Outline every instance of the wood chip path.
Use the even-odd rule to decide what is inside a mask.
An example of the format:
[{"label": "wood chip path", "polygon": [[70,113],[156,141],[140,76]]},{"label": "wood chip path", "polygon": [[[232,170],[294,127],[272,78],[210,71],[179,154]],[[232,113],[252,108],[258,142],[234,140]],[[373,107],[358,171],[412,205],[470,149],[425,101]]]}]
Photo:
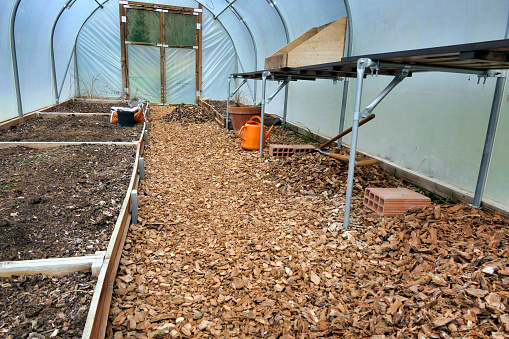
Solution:
[{"label": "wood chip path", "polygon": [[140,223],[130,227],[114,288],[107,334],[109,338],[308,338],[327,337],[370,338],[508,338],[509,256],[508,220],[462,205],[438,205],[414,210],[394,218],[381,218],[361,206],[364,187],[403,187],[403,182],[375,167],[360,169],[356,174],[352,231],[342,232],[342,219],[347,165],[316,153],[284,160],[271,158],[259,159],[257,152],[242,151],[239,138],[212,123],[184,124],[168,121],[164,117],[172,108],[154,107],[151,114],[150,141],[145,154],[146,180],[139,188]]}]

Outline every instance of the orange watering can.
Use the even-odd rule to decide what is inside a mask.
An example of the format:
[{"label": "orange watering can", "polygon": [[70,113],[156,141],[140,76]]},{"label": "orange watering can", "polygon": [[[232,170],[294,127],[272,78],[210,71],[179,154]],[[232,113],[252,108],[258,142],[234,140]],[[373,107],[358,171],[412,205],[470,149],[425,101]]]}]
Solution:
[{"label": "orange watering can", "polygon": [[[241,147],[248,150],[259,150],[260,144],[260,135],[261,118],[258,116],[254,116],[239,130],[238,136],[242,141]],[[267,138],[271,132],[274,126],[281,124],[281,121],[278,117],[274,122],[266,134],[265,132],[267,127],[263,126],[264,135],[263,140],[263,148],[265,148],[265,142]],[[256,122],[255,119],[258,119],[260,122]]]}]

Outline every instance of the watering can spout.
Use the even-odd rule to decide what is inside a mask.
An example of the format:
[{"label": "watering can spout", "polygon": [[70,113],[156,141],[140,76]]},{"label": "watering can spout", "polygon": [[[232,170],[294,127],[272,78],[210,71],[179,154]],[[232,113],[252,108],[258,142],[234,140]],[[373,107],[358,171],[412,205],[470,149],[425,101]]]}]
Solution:
[{"label": "watering can spout", "polygon": [[264,136],[264,140],[266,140],[274,127],[275,126],[281,125],[281,123],[282,123],[280,118],[276,118],[276,119],[270,128]]}]

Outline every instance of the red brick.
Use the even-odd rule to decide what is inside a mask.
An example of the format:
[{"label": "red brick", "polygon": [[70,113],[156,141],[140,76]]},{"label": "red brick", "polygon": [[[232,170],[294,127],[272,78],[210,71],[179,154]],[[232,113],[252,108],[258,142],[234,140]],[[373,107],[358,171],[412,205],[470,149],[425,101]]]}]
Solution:
[{"label": "red brick", "polygon": [[421,206],[427,206],[431,204],[431,200],[426,196],[405,188],[366,188],[364,198],[363,205],[376,212],[377,214],[385,216],[394,216],[405,212],[412,207]]},{"label": "red brick", "polygon": [[316,148],[312,145],[271,145],[273,144],[269,145],[269,153],[271,156],[282,157],[290,156],[296,154],[301,153],[305,153]]}]

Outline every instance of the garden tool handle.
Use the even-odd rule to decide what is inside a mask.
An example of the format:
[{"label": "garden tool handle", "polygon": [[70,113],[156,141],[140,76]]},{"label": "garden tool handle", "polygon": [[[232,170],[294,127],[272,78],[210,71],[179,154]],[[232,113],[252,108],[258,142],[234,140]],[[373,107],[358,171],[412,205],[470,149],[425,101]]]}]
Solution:
[{"label": "garden tool handle", "polygon": [[335,153],[329,153],[328,155],[333,158],[339,160],[343,161],[347,161],[349,160],[349,156],[337,154]]},{"label": "garden tool handle", "polygon": [[[350,127],[339,134],[335,137],[326,142],[318,147],[318,149],[321,149],[329,145],[333,142],[351,132],[352,131],[352,127]],[[375,116],[374,114],[370,114],[369,116],[359,122],[359,127],[366,123],[375,118]]]}]

